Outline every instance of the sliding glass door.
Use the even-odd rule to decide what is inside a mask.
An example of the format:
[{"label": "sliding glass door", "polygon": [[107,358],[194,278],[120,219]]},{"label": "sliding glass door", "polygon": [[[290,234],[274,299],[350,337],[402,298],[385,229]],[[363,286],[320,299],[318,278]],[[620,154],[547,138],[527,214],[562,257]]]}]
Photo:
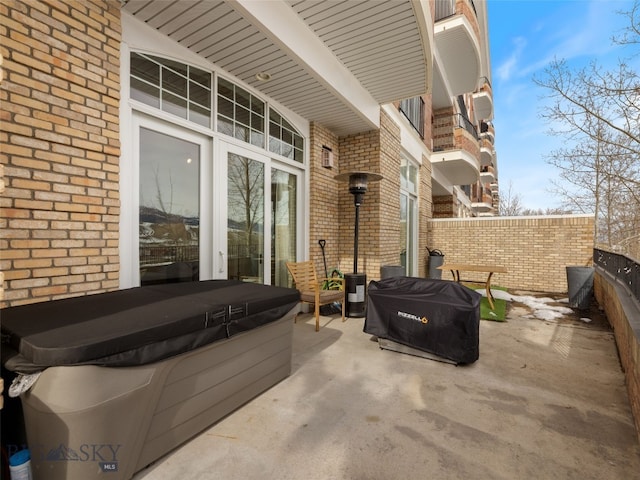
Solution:
[{"label": "sliding glass door", "polygon": [[285,262],[296,259],[298,235],[301,173],[299,169],[273,159],[252,149],[214,139],[156,120],[141,116],[136,118],[138,160],[135,172],[137,191],[132,192],[131,201],[135,205],[131,220],[137,230],[131,249],[137,260],[129,267],[133,285],[146,285],[214,279],[230,279],[289,287],[290,281]]},{"label": "sliding glass door", "polygon": [[228,181],[227,238],[228,278],[257,283],[264,283],[265,222],[265,164],[249,157],[229,152],[228,157]]},{"label": "sliding glass door", "polygon": [[273,168],[271,172],[271,279],[271,285],[284,286],[291,286],[292,282],[285,264],[288,261],[295,261],[297,248],[297,196],[298,190],[297,185],[299,176],[281,169]]},{"label": "sliding glass door", "polygon": [[290,286],[290,281],[285,263],[296,259],[297,242],[298,186],[301,177],[296,171],[284,165],[279,166],[271,159],[239,147],[230,145],[222,147],[227,157],[226,238],[227,278],[281,286]]}]

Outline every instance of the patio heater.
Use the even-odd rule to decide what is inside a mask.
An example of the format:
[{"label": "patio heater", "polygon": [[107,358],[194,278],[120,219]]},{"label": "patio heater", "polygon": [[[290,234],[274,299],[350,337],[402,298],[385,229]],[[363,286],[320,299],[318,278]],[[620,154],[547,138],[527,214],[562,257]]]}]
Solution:
[{"label": "patio heater", "polygon": [[353,273],[345,274],[346,292],[346,302],[345,315],[348,317],[364,317],[366,306],[366,273],[358,273],[358,251],[359,229],[359,208],[362,203],[364,194],[366,193],[369,182],[379,181],[383,178],[380,174],[365,172],[353,172],[336,175],[335,179],[339,181],[349,181],[349,191],[354,197],[355,212],[354,235]]}]

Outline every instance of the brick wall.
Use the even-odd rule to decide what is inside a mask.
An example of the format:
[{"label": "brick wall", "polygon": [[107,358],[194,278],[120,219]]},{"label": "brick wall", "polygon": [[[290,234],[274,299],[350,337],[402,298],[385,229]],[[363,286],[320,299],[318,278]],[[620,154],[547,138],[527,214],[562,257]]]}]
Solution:
[{"label": "brick wall", "polygon": [[433,197],[433,218],[449,218],[454,217],[457,210],[457,203],[455,198],[451,195],[445,195],[441,196],[437,196]]},{"label": "brick wall", "polygon": [[[358,272],[370,274],[376,268],[371,266],[372,262],[379,265],[377,242],[379,226],[378,218],[380,193],[380,182],[370,183],[359,210],[360,219],[359,223]],[[380,135],[378,130],[341,137],[339,141],[340,157],[339,173],[360,171],[376,173],[380,173]],[[348,191],[348,183],[342,182],[338,186],[339,215],[337,219],[339,223],[339,237],[340,267],[344,273],[353,272],[354,232],[355,209],[353,196]]]},{"label": "brick wall", "polygon": [[613,328],[617,347],[624,374],[632,412],[634,417],[637,432],[640,440],[640,313],[637,305],[626,290],[605,272],[596,267],[596,273],[594,277],[594,293],[599,305],[603,307],[608,321]]},{"label": "brick wall", "polygon": [[[334,179],[338,172],[340,162],[339,139],[327,129],[316,123],[312,123],[310,129],[310,183],[311,187],[308,198],[310,203],[309,228],[309,258],[315,261],[317,274],[324,277],[324,264],[322,260],[322,251],[318,243],[321,239],[326,241],[325,251],[327,267],[329,269],[339,266],[340,244],[339,203],[340,191],[347,187]],[[322,146],[330,148],[334,156],[334,168],[322,168]]]},{"label": "brick wall", "polygon": [[117,0],[51,1],[8,1],[0,2],[0,52],[3,56],[4,79],[0,89],[2,108],[2,130],[0,138],[0,162],[4,167],[5,190],[0,206],[0,270],[4,272],[5,288],[3,306],[29,303],[118,289],[119,156],[120,26],[120,4]]},{"label": "brick wall", "polygon": [[[565,266],[591,264],[593,244],[594,217],[582,216],[505,217],[472,218],[466,219],[434,219],[429,222],[428,231],[429,248],[437,248],[445,254],[445,261],[460,263],[487,264],[501,265],[508,269],[509,274],[495,274],[494,284],[506,287],[545,292],[567,292]],[[448,278],[449,272],[443,272],[443,278]],[[468,274],[469,278],[474,278],[472,274]]]},{"label": "brick wall", "polygon": [[432,174],[432,166],[429,158],[423,155],[422,164],[419,171],[420,184],[419,189],[419,200],[418,249],[418,276],[422,277],[426,277],[426,263],[423,256],[426,255],[428,245],[428,231],[429,223],[433,215],[432,192],[431,176]]},{"label": "brick wall", "polygon": [[[362,171],[381,174],[384,180],[370,183],[359,210],[360,217],[359,228],[358,261],[358,272],[367,274],[367,278],[379,278],[381,265],[391,264],[396,265],[400,262],[400,210],[399,197],[400,175],[400,129],[385,112],[381,111],[380,129],[340,138],[340,172]],[[339,233],[341,269],[346,273],[353,271],[353,252],[355,209],[353,196],[349,194],[347,183],[342,183],[339,188],[340,229]]]},{"label": "brick wall", "polygon": [[456,0],[456,14],[460,14],[464,15],[469,22],[473,29],[477,39],[481,39],[477,17],[471,4],[468,0]]},{"label": "brick wall", "polygon": [[400,129],[384,110],[381,110],[380,127],[380,168],[379,173],[383,176],[383,180],[376,186],[380,191],[376,221],[380,224],[376,238],[371,239],[371,250],[377,254],[377,262],[371,262],[370,269],[367,273],[371,278],[380,276],[380,266],[385,265],[399,265],[401,252],[400,227],[400,167],[401,163],[400,152],[401,147],[400,140]]},{"label": "brick wall", "polygon": [[[0,162],[0,199],[4,194],[5,190],[4,173],[4,165]],[[4,298],[4,272],[0,270],[0,302],[2,302]],[[0,86],[2,85],[3,75],[3,70],[2,66],[4,57],[0,52]],[[3,386],[0,382],[0,393],[3,389]],[[2,406],[0,403],[0,409]],[[0,399],[3,398],[1,395]]]}]

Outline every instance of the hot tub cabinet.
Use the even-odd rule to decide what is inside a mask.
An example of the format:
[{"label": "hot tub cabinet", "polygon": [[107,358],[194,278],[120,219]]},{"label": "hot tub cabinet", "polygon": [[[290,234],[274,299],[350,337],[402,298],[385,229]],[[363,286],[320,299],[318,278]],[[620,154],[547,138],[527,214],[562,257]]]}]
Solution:
[{"label": "hot tub cabinet", "polygon": [[[46,314],[47,303],[3,310],[3,336],[19,354],[4,364],[13,370],[43,368],[43,360],[49,361],[32,388],[21,396],[35,480],[83,479],[126,479],[289,375],[291,370],[293,319],[298,309],[298,295],[296,290],[230,281],[213,281],[148,287],[51,302],[48,322],[35,320]],[[145,310],[158,317],[153,321],[145,315]],[[181,307],[173,310],[171,299]],[[112,328],[103,328],[111,319]],[[40,326],[28,325],[31,320]]]}]

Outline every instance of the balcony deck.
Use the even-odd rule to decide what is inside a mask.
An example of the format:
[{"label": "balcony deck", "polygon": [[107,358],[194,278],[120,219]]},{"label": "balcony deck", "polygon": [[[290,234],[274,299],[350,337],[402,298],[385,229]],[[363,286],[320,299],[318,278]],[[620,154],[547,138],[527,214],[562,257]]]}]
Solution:
[{"label": "balcony deck", "polygon": [[320,332],[314,332],[312,314],[301,315],[295,326],[293,368],[291,376],[135,477],[135,480],[220,478],[225,479],[415,479],[430,478],[449,479],[578,478],[582,479],[635,478],[640,470],[640,448],[612,332],[599,310],[592,308],[590,324],[575,314],[551,322],[532,318],[526,306],[513,302],[505,323],[482,321],[480,327],[480,358],[475,364],[460,367],[381,349],[363,329],[363,319],[348,319],[344,324],[336,317],[322,317]]}]

